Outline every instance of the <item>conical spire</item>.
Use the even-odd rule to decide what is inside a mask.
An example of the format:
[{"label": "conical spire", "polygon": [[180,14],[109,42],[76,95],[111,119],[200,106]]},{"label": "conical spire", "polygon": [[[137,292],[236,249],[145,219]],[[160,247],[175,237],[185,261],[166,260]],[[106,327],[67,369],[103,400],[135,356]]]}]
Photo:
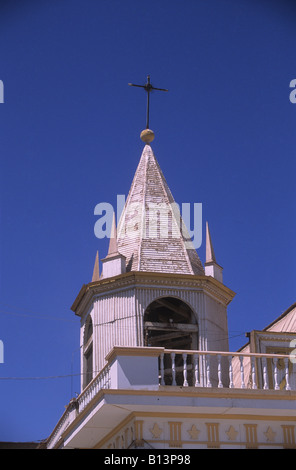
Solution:
[{"label": "conical spire", "polygon": [[209,228],[208,222],[206,222],[206,263],[209,262],[215,262],[216,264],[216,260],[212,242],[210,233]]},{"label": "conical spire", "polygon": [[98,281],[100,279],[99,266],[99,257],[98,252],[97,250],[95,261],[94,267],[93,271],[92,282]]},{"label": "conical spire", "polygon": [[109,258],[113,256],[117,256],[119,253],[118,254],[117,235],[117,231],[115,217],[115,212],[113,212],[113,216],[111,230],[110,236],[109,247],[108,251],[107,258]]},{"label": "conical spire", "polygon": [[126,266],[125,262],[126,262],[125,256],[121,254],[118,250],[116,225],[115,218],[115,214],[113,211],[113,217],[111,229],[109,245],[108,252],[107,256],[102,260],[102,278],[106,278],[116,276],[125,272],[126,270]]},{"label": "conical spire", "polygon": [[126,202],[118,227],[118,235],[117,239],[118,249],[126,258],[126,271],[140,271],[161,272],[204,275],[204,270],[196,251],[190,241],[188,242],[182,234],[180,228],[182,224],[180,213],[150,145],[146,144],[143,150]]},{"label": "conical spire", "polygon": [[217,263],[214,251],[210,233],[208,222],[206,222],[206,255],[205,270],[205,274],[210,276],[216,279],[220,282],[222,283],[223,281],[223,268]]}]

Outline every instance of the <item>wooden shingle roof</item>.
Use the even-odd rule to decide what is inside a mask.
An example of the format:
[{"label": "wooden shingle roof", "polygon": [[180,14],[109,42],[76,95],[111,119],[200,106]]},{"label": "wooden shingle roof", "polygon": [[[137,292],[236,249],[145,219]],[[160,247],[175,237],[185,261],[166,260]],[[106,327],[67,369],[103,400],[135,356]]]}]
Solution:
[{"label": "wooden shingle roof", "polygon": [[175,273],[200,275],[204,274],[203,266],[193,245],[186,235],[186,229],[182,225],[180,213],[150,145],[145,145],[135,174],[118,227],[117,235],[118,251],[126,257],[126,271],[137,271]]}]

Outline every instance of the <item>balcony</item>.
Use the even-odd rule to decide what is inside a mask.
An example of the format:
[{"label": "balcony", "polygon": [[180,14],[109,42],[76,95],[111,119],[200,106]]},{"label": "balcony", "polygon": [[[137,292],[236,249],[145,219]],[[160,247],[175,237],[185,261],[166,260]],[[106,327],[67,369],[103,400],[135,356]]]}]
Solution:
[{"label": "balcony", "polygon": [[[98,442],[105,432],[115,427],[131,412],[150,411],[160,405],[165,412],[179,411],[190,413],[198,409],[210,413],[213,407],[221,413],[247,413],[253,412],[278,416],[284,411],[285,415],[296,417],[296,412],[294,404],[296,396],[296,385],[295,358],[284,354],[261,354],[233,352],[168,350],[163,348],[137,347],[114,347],[106,358],[107,364],[93,379],[77,398],[70,402],[47,442],[47,448],[64,447],[68,443],[69,447],[84,445],[91,446],[90,438],[83,434],[86,423],[94,429],[98,422],[100,431],[93,443]],[[232,404],[234,397],[236,401],[235,411]],[[87,420],[92,420],[91,426]]]}]

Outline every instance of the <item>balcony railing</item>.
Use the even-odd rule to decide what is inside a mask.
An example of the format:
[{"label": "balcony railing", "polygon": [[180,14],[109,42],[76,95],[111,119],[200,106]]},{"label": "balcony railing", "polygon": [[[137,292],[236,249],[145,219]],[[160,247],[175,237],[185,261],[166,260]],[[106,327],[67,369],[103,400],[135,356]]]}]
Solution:
[{"label": "balcony railing", "polygon": [[293,389],[295,389],[295,372],[293,372],[293,363],[290,355],[276,354],[237,353],[229,352],[205,351],[194,351],[164,350],[159,357],[160,385],[207,387],[252,389],[277,390],[283,389],[290,390],[293,381]]},{"label": "balcony railing", "polygon": [[234,352],[175,350],[160,348],[136,347],[114,347],[107,357],[107,364],[93,379],[76,399],[72,399],[48,440],[47,447],[51,448],[55,447],[69,426],[75,419],[97,396],[99,392],[105,389],[152,389],[154,390],[172,387],[195,387],[197,394],[200,387],[259,390],[292,391],[296,390],[296,384],[295,357],[281,354],[265,354]]},{"label": "balcony railing", "polygon": [[108,363],[100,372],[88,385],[79,396],[77,399],[77,407],[79,414],[83,410],[94,397],[100,390],[105,389],[111,388],[110,367]]}]

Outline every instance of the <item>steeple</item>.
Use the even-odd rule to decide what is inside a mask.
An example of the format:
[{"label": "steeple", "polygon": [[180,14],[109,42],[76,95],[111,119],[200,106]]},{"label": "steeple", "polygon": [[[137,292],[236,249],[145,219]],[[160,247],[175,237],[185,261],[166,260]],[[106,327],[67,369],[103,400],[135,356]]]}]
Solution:
[{"label": "steeple", "polygon": [[97,250],[95,261],[93,272],[92,281],[93,282],[99,281],[100,277],[99,268],[99,257],[98,252]]},{"label": "steeple", "polygon": [[[203,267],[195,249],[186,235],[178,207],[175,202],[167,183],[150,145],[146,143],[143,150],[119,223],[117,240],[119,252],[126,257],[126,271],[138,271],[204,275]],[[146,142],[151,138],[152,130],[146,129],[140,136]]]},{"label": "steeple", "polygon": [[[222,283],[222,268],[217,264],[207,224],[207,248],[206,273],[182,220],[179,209],[173,197],[150,144],[155,134],[148,128],[140,136],[145,144],[117,228],[114,211],[107,256],[102,261],[102,272],[99,277],[98,254],[96,259],[93,277],[93,282],[83,286],[72,306],[72,310],[81,317],[81,388],[86,387],[85,377],[89,377],[89,369],[93,372],[102,369],[106,363],[106,357],[115,345],[133,347],[153,346],[171,349],[188,349],[228,351],[227,306],[235,294]],[[87,333],[89,324],[93,325],[93,333],[90,340]]]},{"label": "steeple", "polygon": [[110,258],[119,254],[118,252],[117,239],[117,233],[115,217],[115,213],[113,211],[113,216],[111,230],[110,236],[109,247],[108,251],[107,258]]},{"label": "steeple", "polygon": [[222,275],[223,268],[217,263],[211,238],[208,222],[206,222],[206,254],[205,271],[205,275],[211,276],[218,280],[219,282],[223,283],[223,273]]},{"label": "steeple", "polygon": [[110,236],[109,246],[108,253],[105,259],[102,259],[102,278],[106,278],[115,276],[124,273],[126,269],[125,262],[125,257],[118,251],[117,236],[116,224],[115,219],[115,213],[113,213],[113,217]]},{"label": "steeple", "polygon": [[212,242],[210,233],[209,228],[208,222],[206,222],[206,263],[216,263],[216,260]]}]

